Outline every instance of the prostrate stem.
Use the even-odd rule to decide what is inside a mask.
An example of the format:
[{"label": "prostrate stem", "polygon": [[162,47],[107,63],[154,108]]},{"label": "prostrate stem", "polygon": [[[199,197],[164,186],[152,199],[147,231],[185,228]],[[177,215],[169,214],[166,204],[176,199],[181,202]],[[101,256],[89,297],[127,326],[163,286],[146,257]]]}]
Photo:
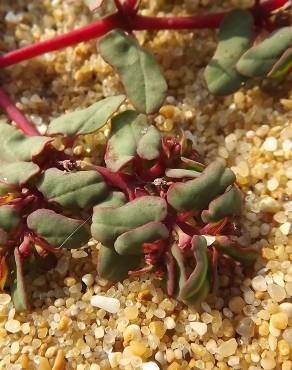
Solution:
[{"label": "prostrate stem", "polygon": [[0,91],[0,106],[9,118],[16,123],[17,127],[23,131],[23,133],[29,136],[39,136],[40,134],[35,127],[24,115],[15,105],[13,102],[1,88]]},{"label": "prostrate stem", "polygon": [[[138,15],[134,13],[129,14],[129,17],[125,17],[118,12],[86,26],[69,32],[65,34],[10,52],[0,57],[0,68],[4,68],[31,58],[59,49],[95,38],[99,37],[116,28],[120,28],[127,31],[144,30],[165,30],[170,29],[174,30],[189,29],[217,28],[221,22],[226,13],[223,12],[214,14],[182,17],[146,17]],[[261,4],[262,14],[267,14],[287,4],[290,0],[269,0]],[[127,5],[125,9],[129,8],[135,5],[136,1],[132,0],[127,0]],[[249,11],[255,12],[254,6]]]}]

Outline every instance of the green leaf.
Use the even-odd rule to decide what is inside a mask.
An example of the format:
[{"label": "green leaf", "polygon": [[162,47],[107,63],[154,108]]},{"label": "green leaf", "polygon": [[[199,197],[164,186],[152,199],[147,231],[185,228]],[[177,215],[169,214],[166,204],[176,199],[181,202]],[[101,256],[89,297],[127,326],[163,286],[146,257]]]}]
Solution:
[{"label": "green leaf", "polygon": [[104,99],[88,107],[88,108],[67,113],[51,121],[47,133],[50,135],[63,134],[68,137],[74,137],[78,135],[90,134],[90,133],[94,132],[103,127],[116,111],[125,99],[125,95],[120,95],[116,96],[111,96]]},{"label": "green leaf", "polygon": [[15,248],[14,253],[14,260],[12,270],[12,276],[11,293],[15,308],[17,312],[28,310],[30,307],[27,295],[25,284],[25,280],[23,272],[22,262],[22,258],[19,252],[18,248]]},{"label": "green leaf", "polygon": [[210,92],[216,95],[228,95],[238,90],[243,85],[246,80],[247,79],[236,71],[235,66],[241,56],[251,45],[253,37],[253,25],[254,21],[250,12],[242,9],[235,9],[226,15],[220,27],[219,36],[219,43],[212,59],[206,68],[204,74],[207,85]]},{"label": "green leaf", "polygon": [[280,79],[284,78],[291,70],[292,68],[292,48],[287,49],[284,53],[276,63],[271,70],[268,75],[268,77]]},{"label": "green leaf", "polygon": [[98,241],[105,245],[113,245],[117,237],[130,230],[153,221],[160,221],[164,220],[167,214],[167,206],[165,201],[159,197],[151,196],[145,196],[136,199],[120,207],[116,208],[111,207],[103,208],[95,207],[92,222],[91,231],[94,238]]},{"label": "green leaf", "polygon": [[186,302],[190,300],[193,302],[196,296],[204,285],[208,277],[208,271],[209,263],[207,247],[206,238],[199,236],[195,236],[192,240],[192,245],[191,249],[195,257],[196,261],[196,267],[187,280],[180,291],[179,298]]},{"label": "green leaf", "polygon": [[117,253],[114,249],[107,247],[101,246],[98,257],[98,266],[97,264],[98,275],[102,278],[112,281],[122,281],[128,277],[128,271],[132,270],[136,270],[139,266],[141,261],[141,256],[122,256]]},{"label": "green leaf", "polygon": [[179,211],[197,210],[201,210],[207,207],[211,201],[226,190],[228,186],[235,182],[235,176],[233,172],[225,167],[221,162],[214,162],[208,166],[198,178],[184,182],[179,182],[172,185],[167,192],[167,199],[170,205]]},{"label": "green leaf", "polygon": [[216,239],[215,246],[221,253],[229,256],[235,260],[239,262],[244,263],[248,265],[250,265],[254,263],[258,256],[257,252],[254,248],[250,247],[240,247],[236,245],[236,243],[225,236],[217,236]]},{"label": "green leaf", "polygon": [[99,40],[99,49],[103,58],[116,69],[124,85],[127,94],[137,111],[149,114],[157,111],[164,101],[167,89],[167,85],[159,66],[152,55],[147,51],[140,47],[134,38],[125,34],[122,30],[113,30]]},{"label": "green leaf", "polygon": [[202,212],[202,219],[205,223],[221,221],[220,220],[227,216],[232,216],[239,215],[241,212],[243,203],[242,196],[240,192],[237,187],[233,186],[232,185],[231,189],[212,201],[209,205],[209,209]]},{"label": "green leaf", "polygon": [[27,226],[39,236],[48,242],[51,246],[58,247],[69,248],[67,249],[79,248],[86,244],[90,238],[90,234],[87,226],[85,222],[67,217],[48,209],[39,209],[28,216],[27,221]]},{"label": "green leaf", "polygon": [[158,130],[153,126],[149,126],[146,132],[142,137],[138,143],[137,150],[138,155],[143,159],[148,160],[153,160],[159,157],[160,156],[161,144],[161,136],[159,130]]},{"label": "green leaf", "polygon": [[192,170],[182,169],[178,168],[180,169],[166,169],[165,171],[165,175],[170,178],[196,178],[200,176],[201,176],[201,172],[194,171]]},{"label": "green leaf", "polygon": [[17,213],[15,207],[12,205],[3,205],[1,206],[0,207],[0,228],[8,232],[12,230],[17,228],[21,221],[20,217]]},{"label": "green leaf", "polygon": [[40,171],[39,166],[31,162],[16,162],[8,163],[2,162],[0,165],[0,181],[6,184],[12,185],[16,185],[21,186],[28,182],[31,178],[37,175]]},{"label": "green leaf", "polygon": [[14,127],[10,125],[2,123],[0,126],[0,160],[5,162],[9,162],[22,161],[29,162],[42,152],[47,144],[52,141],[52,139],[44,136],[27,137]]},{"label": "green leaf", "polygon": [[118,254],[123,255],[143,255],[143,243],[152,243],[156,241],[166,239],[169,235],[168,230],[164,224],[160,222],[151,222],[124,233],[118,237],[114,244],[115,249]]},{"label": "green leaf", "polygon": [[107,198],[97,204],[94,208],[94,210],[98,208],[102,208],[111,207],[116,208],[121,206],[127,203],[127,199],[124,193],[116,191],[114,191],[110,193]]},{"label": "green leaf", "polygon": [[112,130],[111,135],[108,141],[105,157],[106,166],[113,171],[118,171],[133,160],[136,154],[138,143],[148,128],[147,119],[145,115],[136,113],[135,111],[128,110],[114,117],[112,121]]},{"label": "green leaf", "polygon": [[0,182],[0,197],[7,195],[10,192],[12,192],[16,189],[14,189],[11,187],[10,187],[6,184]]},{"label": "green leaf", "polygon": [[90,207],[94,205],[99,201],[104,199],[108,194],[108,188],[101,175],[95,171],[64,172],[55,168],[51,168],[46,171],[37,185],[38,190],[51,202],[55,202],[66,208],[80,208],[82,209]]},{"label": "green leaf", "polygon": [[187,279],[186,275],[187,276],[184,263],[182,252],[179,247],[176,243],[174,243],[171,248],[171,253],[174,259],[175,263],[176,280],[177,284],[175,291],[177,295],[184,285]]},{"label": "green leaf", "polygon": [[284,27],[274,32],[267,38],[262,42],[248,50],[240,59],[237,64],[236,67],[239,73],[246,76],[251,77],[262,77],[268,74],[279,58],[286,50],[292,46],[292,27]]}]

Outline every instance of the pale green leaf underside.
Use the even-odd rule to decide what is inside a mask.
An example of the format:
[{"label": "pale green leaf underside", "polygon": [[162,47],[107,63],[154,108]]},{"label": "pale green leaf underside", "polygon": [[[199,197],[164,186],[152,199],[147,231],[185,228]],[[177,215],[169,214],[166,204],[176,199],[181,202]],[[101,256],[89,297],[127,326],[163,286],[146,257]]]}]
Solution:
[{"label": "pale green leaf underside", "polygon": [[8,232],[16,228],[19,224],[21,220],[16,211],[14,206],[10,205],[4,205],[0,206],[0,228]]},{"label": "pale green leaf underside", "polygon": [[166,94],[167,89],[167,85],[159,66],[152,55],[138,45],[135,39],[126,35],[122,30],[113,30],[100,39],[99,44],[99,49],[103,58],[116,69],[123,83],[127,94],[137,111],[148,114],[157,111],[162,104]]},{"label": "pale green leaf underside", "polygon": [[22,260],[18,248],[15,248],[14,255],[14,260],[12,263],[12,276],[11,293],[13,301],[16,311],[20,312],[29,309],[29,304],[25,284],[25,280],[23,271]]},{"label": "pale green leaf underside", "polygon": [[44,148],[52,139],[44,136],[40,136],[28,137],[23,134],[13,126],[4,123],[0,125],[0,160],[6,162],[24,161],[27,162],[31,161],[34,157],[41,153]]},{"label": "pale green leaf underside", "polygon": [[40,169],[35,163],[29,162],[18,162],[8,163],[2,162],[0,165],[0,182],[2,183],[14,185],[18,185],[20,186],[28,182],[31,178],[39,173]]},{"label": "pale green leaf underside", "polygon": [[125,99],[125,95],[119,95],[115,96],[111,96],[104,99],[93,104],[87,108],[67,113],[51,121],[47,132],[49,135],[62,134],[68,137],[74,137],[78,135],[89,134],[96,131],[104,126],[111,117],[114,114]]},{"label": "pale green leaf underside", "polygon": [[148,128],[147,119],[145,115],[129,110],[121,113],[112,119],[112,127],[111,136],[108,141],[105,159],[106,166],[113,171],[117,171],[129,163],[135,157],[139,140],[144,135]]},{"label": "pale green leaf underside", "polygon": [[86,223],[81,220],[78,220],[67,217],[47,209],[39,209],[28,216],[27,221],[28,228],[32,230],[39,236],[48,242],[52,246],[72,249],[79,248],[86,244],[90,237],[89,229]]},{"label": "pale green leaf underside", "polygon": [[108,189],[101,175],[94,171],[64,172],[55,168],[51,168],[46,171],[37,185],[38,190],[51,202],[55,202],[66,208],[80,208],[82,209],[91,207],[101,200],[103,200],[108,194]]},{"label": "pale green leaf underside", "polygon": [[205,70],[204,74],[207,85],[210,92],[217,95],[226,95],[238,90],[246,80],[247,79],[236,71],[235,66],[242,54],[250,47],[253,36],[253,18],[249,11],[241,9],[236,9],[227,14],[220,27],[219,36],[219,42],[215,54]]},{"label": "pale green leaf underside", "polygon": [[262,42],[248,50],[240,59],[237,64],[236,67],[239,73],[246,76],[251,77],[261,77],[266,75],[272,68],[279,58],[286,50],[292,46],[292,27],[284,27],[274,32],[267,38]]},{"label": "pale green leaf underside", "polygon": [[137,151],[138,155],[143,159],[148,160],[153,160],[159,157],[160,153],[161,145],[161,136],[159,131],[153,126],[149,126],[145,134],[141,139],[138,144]]}]

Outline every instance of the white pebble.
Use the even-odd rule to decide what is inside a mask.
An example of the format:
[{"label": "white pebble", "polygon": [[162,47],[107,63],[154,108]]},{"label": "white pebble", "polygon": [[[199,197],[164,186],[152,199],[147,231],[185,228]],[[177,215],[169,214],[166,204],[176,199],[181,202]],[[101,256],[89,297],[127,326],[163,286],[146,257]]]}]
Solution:
[{"label": "white pebble", "polygon": [[274,151],[277,149],[278,145],[277,139],[274,137],[269,137],[264,141],[263,146],[263,148],[264,150],[273,152]]},{"label": "white pebble", "polygon": [[147,362],[142,364],[142,370],[160,370],[158,365],[154,362],[152,360],[151,362]]},{"label": "white pebble", "polygon": [[9,304],[11,300],[11,296],[8,294],[2,293],[4,294],[0,294],[0,305],[5,305]]},{"label": "white pebble", "polygon": [[216,240],[216,237],[215,236],[207,235],[201,235],[206,239],[207,245],[208,246],[209,246],[213,244]]},{"label": "white pebble", "polygon": [[238,344],[235,338],[234,338],[222,343],[218,348],[218,353],[219,355],[224,357],[228,357],[232,355],[236,352]]},{"label": "white pebble", "polygon": [[171,330],[175,328],[176,326],[175,320],[171,317],[166,317],[164,321],[165,327],[169,330]]},{"label": "white pebble", "polygon": [[98,295],[94,295],[96,296],[92,296],[91,301],[91,305],[102,309],[113,314],[117,313],[120,309],[120,302],[118,299],[104,296]]},{"label": "white pebble", "polygon": [[284,288],[276,284],[269,284],[267,290],[271,297],[274,301],[279,302],[283,301],[286,297],[286,292]]},{"label": "white pebble", "polygon": [[279,228],[283,235],[289,235],[291,230],[291,222],[286,222],[279,227]]},{"label": "white pebble", "polygon": [[94,278],[92,274],[87,274],[82,277],[82,281],[84,282],[86,286],[91,286],[94,282]]},{"label": "white pebble", "polygon": [[280,311],[285,312],[289,318],[292,318],[292,303],[286,302],[279,304]]},{"label": "white pebble", "polygon": [[279,183],[277,179],[273,177],[272,179],[271,177],[271,179],[267,181],[267,187],[269,191],[273,191],[277,189],[279,185]]},{"label": "white pebble", "polygon": [[251,283],[254,290],[257,291],[263,292],[267,290],[267,283],[264,277],[260,275],[253,278]]},{"label": "white pebble", "polygon": [[157,351],[159,352],[156,352],[154,357],[156,361],[160,363],[161,365],[165,365],[167,363],[163,352],[161,351]]},{"label": "white pebble", "polygon": [[206,334],[207,332],[207,325],[205,323],[199,322],[191,322],[190,325],[193,330],[200,336],[202,336]]},{"label": "white pebble", "polygon": [[17,320],[11,319],[13,320],[8,320],[5,324],[5,328],[8,332],[12,333],[16,333],[20,331],[21,326],[19,321]]}]

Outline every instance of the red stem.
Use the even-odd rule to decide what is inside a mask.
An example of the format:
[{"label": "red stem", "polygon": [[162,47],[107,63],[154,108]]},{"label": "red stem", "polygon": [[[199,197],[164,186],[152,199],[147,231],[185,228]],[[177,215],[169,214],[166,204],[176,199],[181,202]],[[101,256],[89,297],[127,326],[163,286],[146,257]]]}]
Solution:
[{"label": "red stem", "polygon": [[2,89],[0,89],[0,106],[9,118],[16,123],[17,127],[23,131],[23,133],[29,136],[37,136],[41,135],[39,133],[33,124],[28,120],[26,118],[23,114],[15,105]]},{"label": "red stem", "polygon": [[[71,45],[86,41],[90,39],[99,37],[116,28],[121,28],[129,31],[142,30],[159,30],[174,29],[172,30],[188,29],[217,28],[221,22],[226,13],[223,12],[214,14],[182,17],[146,17],[134,14],[130,17],[122,17],[120,13],[113,14],[96,22],[64,34],[8,53],[0,57],[0,69],[9,66],[51,51],[58,50]],[[269,13],[285,5],[290,0],[268,0],[261,5],[263,13]],[[249,11],[254,12],[254,6]],[[129,4],[134,2],[129,0]]]}]

